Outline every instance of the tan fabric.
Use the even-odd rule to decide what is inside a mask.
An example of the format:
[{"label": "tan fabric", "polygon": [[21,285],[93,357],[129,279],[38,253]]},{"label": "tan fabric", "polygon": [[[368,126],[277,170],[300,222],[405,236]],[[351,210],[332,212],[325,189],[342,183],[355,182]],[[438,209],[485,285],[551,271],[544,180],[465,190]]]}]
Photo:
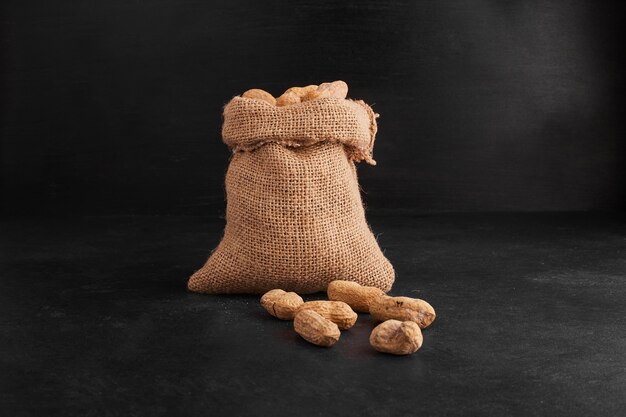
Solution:
[{"label": "tan fabric", "polygon": [[338,279],[349,280],[388,291],[394,280],[394,269],[382,253],[366,221],[361,200],[354,161],[365,160],[373,164],[371,153],[376,131],[375,113],[363,102],[328,98],[284,107],[275,107],[263,102],[235,96],[224,109],[223,139],[234,151],[226,176],[227,207],[225,232],[222,240],[203,267],[189,279],[189,290],[205,293],[262,293],[275,288],[302,293],[324,291],[329,282]]}]

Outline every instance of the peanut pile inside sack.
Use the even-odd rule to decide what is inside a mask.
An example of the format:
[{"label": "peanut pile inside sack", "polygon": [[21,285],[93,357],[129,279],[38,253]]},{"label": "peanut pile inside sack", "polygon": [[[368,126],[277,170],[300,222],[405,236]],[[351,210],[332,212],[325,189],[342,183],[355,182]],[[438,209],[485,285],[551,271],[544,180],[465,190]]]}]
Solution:
[{"label": "peanut pile inside sack", "polygon": [[362,161],[374,166],[373,150],[377,127],[377,114],[364,101],[347,99],[348,86],[343,80],[302,87],[291,87],[277,98],[265,91],[254,88],[232,98],[223,111],[222,141],[233,151],[225,179],[226,201],[226,225],[221,242],[210,254],[205,264],[190,277],[187,286],[191,291],[210,294],[241,293],[261,294],[276,288],[303,294],[325,291],[332,281],[343,278],[387,292],[395,280],[394,269],[381,250],[366,220],[357,177],[356,164]]},{"label": "peanut pile inside sack", "polygon": [[356,323],[358,316],[356,312],[369,313],[375,322],[381,322],[372,330],[369,340],[372,347],[377,351],[397,355],[406,355],[414,353],[422,346],[423,340],[422,329],[429,327],[436,317],[435,311],[431,305],[424,300],[406,297],[390,297],[378,288],[363,286],[351,281],[335,280],[330,283],[327,289],[329,301],[323,300],[305,302],[297,293],[276,289],[269,291],[261,297],[261,305],[271,315],[282,320],[293,320],[294,329],[303,339],[318,346],[329,347],[338,342],[342,330],[348,330]]},{"label": "peanut pile inside sack", "polygon": [[245,92],[242,96],[248,98],[265,101],[270,104],[281,107],[323,98],[331,98],[346,99],[348,92],[348,85],[343,81],[336,81],[329,83],[325,83],[318,85],[311,85],[304,87],[292,87],[285,91],[280,97],[276,98],[266,91],[259,89],[252,89]]}]

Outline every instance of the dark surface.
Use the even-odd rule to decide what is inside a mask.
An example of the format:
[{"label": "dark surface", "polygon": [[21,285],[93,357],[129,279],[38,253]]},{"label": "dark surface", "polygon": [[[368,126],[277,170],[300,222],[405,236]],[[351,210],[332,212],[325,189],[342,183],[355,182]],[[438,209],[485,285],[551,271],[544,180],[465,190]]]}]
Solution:
[{"label": "dark surface", "polygon": [[186,277],[201,264],[221,235],[223,220],[194,217],[91,217],[78,220],[1,220],[0,231],[0,414],[8,416],[35,415],[238,415],[449,416],[453,415],[514,416],[617,416],[626,414],[626,219],[623,215],[583,214],[387,216],[370,214],[371,223],[399,275],[393,293],[425,298],[436,308],[439,317],[425,333],[424,347],[411,357],[394,357],[375,353],[367,343],[372,324],[367,315],[361,315],[355,328],[342,333],[341,341],[329,350],[304,343],[291,329],[291,323],[274,320],[261,310],[257,296],[203,296],[185,292]]},{"label": "dark surface", "polygon": [[616,1],[555,0],[534,2],[473,0],[431,1],[316,0],[272,1],[228,0],[94,1],[7,0],[2,2],[0,76],[0,209],[10,213],[165,214],[209,214],[223,206],[222,187],[228,152],[220,140],[221,108],[231,97],[255,86],[278,94],[288,87],[344,78],[351,86],[351,97],[366,99],[382,115],[375,156],[380,166],[360,171],[370,207],[409,206],[419,211],[548,210],[624,209],[626,184],[623,109],[623,19]]}]

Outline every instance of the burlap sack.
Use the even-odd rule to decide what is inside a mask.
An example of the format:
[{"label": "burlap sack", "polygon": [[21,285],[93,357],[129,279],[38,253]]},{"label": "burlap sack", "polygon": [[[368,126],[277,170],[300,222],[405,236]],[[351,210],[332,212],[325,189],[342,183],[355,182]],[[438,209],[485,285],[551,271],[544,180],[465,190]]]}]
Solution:
[{"label": "burlap sack", "polygon": [[311,101],[284,107],[276,107],[264,102],[236,96],[224,107],[223,141],[234,151],[226,176],[227,211],[225,232],[222,240],[203,267],[191,276],[188,283],[189,290],[204,293],[262,293],[276,288],[303,293],[325,291],[329,282],[339,279],[349,280],[388,291],[394,280],[394,269],[382,253],[365,219],[354,162],[363,160],[375,165],[371,153],[376,132],[375,114],[364,102],[329,98]]}]

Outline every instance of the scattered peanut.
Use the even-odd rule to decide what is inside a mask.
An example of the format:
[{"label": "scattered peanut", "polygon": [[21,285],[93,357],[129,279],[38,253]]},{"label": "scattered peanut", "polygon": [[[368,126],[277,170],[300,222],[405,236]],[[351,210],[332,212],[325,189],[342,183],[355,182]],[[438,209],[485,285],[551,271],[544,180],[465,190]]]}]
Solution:
[{"label": "scattered peanut", "polygon": [[273,316],[283,320],[293,320],[298,308],[304,304],[303,300],[299,295],[294,292],[286,292],[281,289],[274,289],[264,294],[261,299],[261,304],[268,313]]},{"label": "scattered peanut", "polygon": [[300,97],[293,91],[289,91],[289,90],[276,99],[276,105],[280,107],[300,103],[301,101]]},{"label": "scattered peanut", "polygon": [[304,97],[302,101],[308,101],[317,99],[330,97],[335,98],[345,99],[347,97],[348,89],[348,85],[343,81],[339,80],[329,83],[322,83],[314,90],[309,91]]},{"label": "scattered peanut", "polygon": [[374,299],[385,295],[384,291],[376,287],[362,286],[356,282],[340,280],[335,280],[328,285],[327,292],[329,300],[342,301],[346,303],[355,311],[365,313],[369,313],[370,309],[370,305]]},{"label": "scattered peanut", "polygon": [[406,297],[391,297],[387,295],[374,299],[370,306],[370,313],[373,319],[380,321],[394,319],[404,321],[413,321],[419,325],[419,327],[423,329],[427,327],[434,321],[436,316],[435,311],[431,305],[424,300]]},{"label": "scattered peanut", "polygon": [[263,90],[259,89],[250,89],[243,93],[242,97],[264,101],[272,105],[276,105],[276,99],[269,93]]},{"label": "scattered peanut", "polygon": [[335,344],[340,339],[340,331],[337,325],[324,317],[313,310],[302,310],[295,315],[294,322],[294,330],[302,337],[309,342],[319,346],[329,347]]},{"label": "scattered peanut", "polygon": [[370,338],[370,343],[374,349],[380,352],[388,353],[398,355],[407,355],[416,352],[421,346],[423,342],[423,338],[421,330],[417,323],[410,321],[400,321],[391,319],[384,322],[375,327],[371,333]]},{"label": "scattered peanut", "polygon": [[329,320],[338,325],[339,329],[346,330],[352,327],[356,322],[358,316],[350,307],[348,304],[340,301],[310,301],[304,303],[299,307],[298,312],[308,310],[312,310]]}]

